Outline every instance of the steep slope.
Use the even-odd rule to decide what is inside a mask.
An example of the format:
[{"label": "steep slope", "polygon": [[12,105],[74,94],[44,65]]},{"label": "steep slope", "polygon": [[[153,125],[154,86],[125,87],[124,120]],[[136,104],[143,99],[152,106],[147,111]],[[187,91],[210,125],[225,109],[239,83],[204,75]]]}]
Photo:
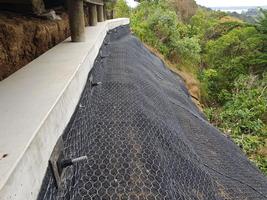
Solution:
[{"label": "steep slope", "polygon": [[[267,178],[254,166],[249,162],[245,156],[235,144],[207,122],[191,100],[182,80],[166,68],[162,61],[143,46],[140,40],[129,34],[129,27],[120,27],[109,33],[97,58],[73,117],[63,135],[65,158],[75,158],[79,156],[88,155],[88,160],[67,168],[64,179],[64,186],[61,190],[57,191],[50,167],[48,168],[38,200],[66,199],[70,200],[105,199],[148,199],[185,200],[189,199],[202,200],[262,200],[267,198]],[[92,87],[92,82],[102,82],[99,86]]]}]

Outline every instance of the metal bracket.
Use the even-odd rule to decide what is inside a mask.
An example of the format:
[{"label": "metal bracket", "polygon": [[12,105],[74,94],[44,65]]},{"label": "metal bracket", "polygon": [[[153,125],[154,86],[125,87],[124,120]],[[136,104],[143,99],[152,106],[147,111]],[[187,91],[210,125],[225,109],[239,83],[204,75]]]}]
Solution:
[{"label": "metal bracket", "polygon": [[93,82],[93,77],[92,74],[89,78],[90,87],[91,93],[92,95],[92,89],[97,86],[102,84],[102,82]]},{"label": "metal bracket", "polygon": [[55,178],[56,185],[58,189],[62,188],[62,181],[61,181],[65,171],[64,169],[60,169],[59,164],[62,159],[64,159],[64,148],[63,141],[62,137],[60,137],[57,142],[54,148],[49,161],[49,166],[51,167],[53,174],[54,180]]},{"label": "metal bracket", "polygon": [[105,45],[109,45],[111,43],[108,41],[104,41],[103,44]]},{"label": "metal bracket", "polygon": [[57,188],[61,190],[63,186],[62,181],[64,177],[65,171],[65,170],[68,166],[72,166],[75,163],[77,163],[81,161],[87,160],[87,156],[82,156],[77,158],[69,159],[65,159],[64,150],[63,140],[61,136],[55,146],[49,161],[49,164],[52,170],[53,176],[55,180]]}]

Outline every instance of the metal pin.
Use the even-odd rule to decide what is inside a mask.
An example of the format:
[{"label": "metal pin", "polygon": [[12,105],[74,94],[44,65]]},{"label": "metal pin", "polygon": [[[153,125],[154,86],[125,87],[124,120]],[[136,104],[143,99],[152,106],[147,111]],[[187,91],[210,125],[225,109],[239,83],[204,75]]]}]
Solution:
[{"label": "metal pin", "polygon": [[94,87],[102,84],[102,82],[95,82],[97,83],[93,83],[92,82],[91,87]]},{"label": "metal pin", "polygon": [[77,158],[72,159],[72,163],[76,163],[84,160],[87,160],[89,158],[86,156],[82,156]]},{"label": "metal pin", "polygon": [[89,159],[88,158],[87,156],[82,156],[77,158],[71,159],[66,159],[61,161],[60,166],[62,169],[63,169],[74,164],[75,163],[85,160]]},{"label": "metal pin", "polygon": [[100,55],[101,59],[108,57],[110,55],[104,55],[102,54]]},{"label": "metal pin", "polygon": [[104,45],[109,45],[110,44],[109,41],[104,41]]}]

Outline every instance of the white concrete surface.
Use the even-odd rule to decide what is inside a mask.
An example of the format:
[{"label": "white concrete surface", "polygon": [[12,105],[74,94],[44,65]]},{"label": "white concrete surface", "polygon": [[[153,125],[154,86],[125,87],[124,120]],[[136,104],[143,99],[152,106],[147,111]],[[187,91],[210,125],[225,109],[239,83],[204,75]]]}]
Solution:
[{"label": "white concrete surface", "polygon": [[129,19],[123,18],[102,22],[94,27],[86,27],[86,42],[80,43],[71,43],[69,38],[45,53],[0,83],[0,155],[7,154],[5,158],[0,158],[0,200],[29,200],[36,199],[47,167],[50,155],[57,140],[64,130],[73,113],[85,84],[88,74],[92,67],[107,31],[121,25],[129,24]]}]

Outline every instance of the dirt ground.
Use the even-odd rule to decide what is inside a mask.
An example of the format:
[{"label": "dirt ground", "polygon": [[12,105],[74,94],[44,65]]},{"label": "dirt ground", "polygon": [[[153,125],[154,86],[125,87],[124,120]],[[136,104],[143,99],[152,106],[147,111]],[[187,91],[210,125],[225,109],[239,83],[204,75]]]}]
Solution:
[{"label": "dirt ground", "polygon": [[68,37],[70,35],[68,23],[68,17],[66,13],[62,12],[58,13],[62,20],[53,20],[43,19],[31,16],[27,16],[15,13],[9,12],[5,12],[1,11],[0,14],[0,81],[24,66],[28,63]]}]

